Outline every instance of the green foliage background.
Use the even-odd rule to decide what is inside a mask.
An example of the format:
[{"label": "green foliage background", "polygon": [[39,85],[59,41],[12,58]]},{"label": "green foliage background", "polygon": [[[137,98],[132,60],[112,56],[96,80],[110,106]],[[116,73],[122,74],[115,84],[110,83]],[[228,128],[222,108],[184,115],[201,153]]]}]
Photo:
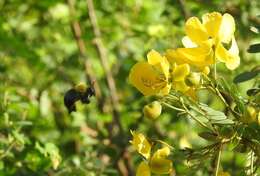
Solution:
[{"label": "green foliage background", "polygon": [[[95,37],[89,18],[86,0],[78,0],[74,2],[75,14],[71,14],[67,1],[57,0],[46,0],[42,1],[30,0],[1,0],[0,5],[0,158],[0,175],[102,175],[132,175],[140,159],[129,146],[130,129],[137,129],[152,137],[164,140],[178,148],[189,145],[199,147],[207,143],[195,133],[201,129],[192,121],[176,117],[176,112],[166,109],[158,121],[152,122],[142,116],[142,108],[149,100],[141,95],[138,91],[128,84],[127,77],[131,66],[138,61],[142,60],[150,49],[155,49],[162,52],[166,49],[181,46],[180,40],[184,35],[185,16],[200,16],[207,12],[215,11],[231,13],[236,21],[236,36],[241,53],[241,66],[234,71],[230,71],[221,65],[218,66],[219,73],[230,81],[235,75],[251,68],[260,63],[259,54],[249,54],[245,52],[249,45],[260,41],[259,35],[250,30],[252,26],[259,28],[260,24],[260,4],[258,0],[159,0],[93,0],[103,43],[107,51],[107,60],[116,83],[120,106],[120,122],[122,129],[120,135],[116,135],[117,131],[111,110],[109,99],[110,92],[106,83],[106,76],[100,63],[99,56],[93,41]],[[63,97],[65,92],[77,83],[86,81],[86,73],[84,63],[85,57],[81,57],[71,26],[74,20],[79,21],[86,49],[87,57],[90,61],[102,93],[102,108],[98,107],[98,103],[95,98],[91,99],[91,104],[85,106],[78,103],[78,112],[69,115],[63,104]],[[234,175],[244,175],[244,167],[247,155],[229,152],[227,148],[223,155],[222,168]],[[172,157],[177,175],[187,175],[192,170],[183,161],[180,155]],[[217,109],[223,108],[220,102],[211,95],[202,93],[203,100],[208,104]],[[193,170],[193,175],[207,175],[211,173],[209,162],[204,162],[200,170]],[[239,84],[239,89],[242,95],[246,96],[246,90],[252,86],[253,82]],[[113,130],[112,136],[109,130]]]}]

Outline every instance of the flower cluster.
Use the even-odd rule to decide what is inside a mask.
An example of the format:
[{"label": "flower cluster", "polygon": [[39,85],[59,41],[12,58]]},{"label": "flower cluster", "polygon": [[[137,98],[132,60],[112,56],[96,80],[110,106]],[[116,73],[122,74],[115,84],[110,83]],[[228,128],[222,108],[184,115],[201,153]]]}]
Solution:
[{"label": "flower cluster", "polygon": [[158,174],[168,174],[172,172],[173,172],[172,161],[166,158],[170,155],[170,150],[168,146],[165,146],[160,149],[156,150],[151,156],[152,146],[151,144],[142,133],[134,132],[136,131],[131,131],[133,138],[130,142],[137,151],[140,154],[144,157],[145,161],[142,161],[138,166],[136,175],[139,176],[150,176],[152,172],[153,173]]},{"label": "flower cluster", "polygon": [[162,55],[154,50],[151,50],[147,55],[147,61],[137,62],[132,68],[129,75],[129,81],[134,86],[145,96],[154,95],[167,95],[170,91],[171,87],[177,91],[180,91],[186,94],[194,95],[194,90],[197,85],[188,83],[194,83],[194,81],[189,81],[193,75],[198,75],[198,81],[199,79],[199,74],[208,74],[210,70],[209,67],[223,61],[228,69],[235,69],[240,64],[239,51],[234,35],[235,29],[235,23],[233,17],[229,14],[222,15],[217,12],[213,12],[202,15],[202,22],[196,17],[192,17],[187,20],[185,27],[186,36],[183,37],[182,42],[184,46],[183,48],[169,49]]},{"label": "flower cluster", "polygon": [[[214,78],[216,78],[216,64],[220,62],[224,63],[228,69],[233,70],[240,64],[239,51],[234,35],[235,29],[235,23],[233,17],[229,14],[222,15],[217,12],[203,14],[201,22],[197,17],[192,17],[187,20],[185,24],[185,35],[182,40],[184,47],[166,50],[166,52],[162,54],[152,49],[147,55],[147,61],[142,61],[135,64],[132,68],[129,75],[129,82],[141,92],[145,96],[157,95],[162,99],[162,103],[192,117],[204,127],[211,130],[211,126],[209,127],[190,113],[180,97],[174,95],[185,95],[191,98],[191,102],[195,102],[197,89],[204,86],[204,78],[208,81],[208,76],[212,68],[214,69]],[[153,173],[158,174],[170,174],[174,172],[171,160],[167,159],[170,153],[170,148],[166,145],[159,149],[155,150],[154,143],[150,142],[143,134],[131,131],[133,138],[130,142],[137,151],[145,159],[139,165],[137,169],[137,175],[149,176]],[[152,120],[156,119],[160,116],[162,108],[159,101],[154,101],[143,108],[144,116]],[[170,105],[167,101],[173,97],[181,104],[181,108]],[[219,175],[230,175],[226,172],[218,172],[218,168],[215,172]],[[217,111],[207,108],[211,110],[207,116]],[[252,110],[251,116],[255,118],[255,114]],[[226,120],[224,113],[223,115],[226,123],[231,121]],[[204,111],[203,107],[196,105]],[[182,94],[176,94],[177,91]],[[215,91],[220,95],[219,91]],[[223,114],[219,112],[217,115]]]}]

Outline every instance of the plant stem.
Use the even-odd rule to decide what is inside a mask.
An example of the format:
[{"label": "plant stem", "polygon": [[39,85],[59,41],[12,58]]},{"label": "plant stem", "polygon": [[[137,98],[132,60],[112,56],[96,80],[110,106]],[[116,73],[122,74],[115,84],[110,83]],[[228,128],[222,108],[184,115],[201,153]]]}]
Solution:
[{"label": "plant stem", "polygon": [[[71,22],[72,31],[74,36],[74,40],[76,41],[79,51],[79,52],[81,56],[84,60],[86,76],[89,84],[91,84],[94,82],[95,82],[94,87],[95,91],[95,95],[100,105],[101,103],[101,92],[100,87],[97,81],[93,71],[92,64],[87,54],[85,43],[83,39],[82,38],[82,33],[81,26],[78,20],[74,19]],[[67,0],[68,5],[70,14],[73,17],[75,17],[76,11],[74,5],[74,1],[72,0]]]},{"label": "plant stem", "polygon": [[107,83],[110,94],[111,105],[113,113],[113,119],[114,123],[118,126],[120,133],[124,130],[120,122],[119,100],[119,98],[117,92],[115,80],[111,71],[111,68],[109,67],[108,58],[108,54],[101,37],[101,32],[99,27],[93,2],[93,0],[86,0],[87,4],[87,8],[90,22],[95,38],[94,43],[96,47],[99,57],[102,66],[105,73]]},{"label": "plant stem", "polygon": [[217,77],[217,69],[216,65],[217,65],[215,60],[214,67],[214,78],[216,81]]},{"label": "plant stem", "polygon": [[217,95],[224,104],[230,111],[233,115],[241,117],[241,115],[234,111],[230,106],[229,104],[228,106],[228,104],[218,89],[218,88],[211,86],[213,87],[209,87],[209,91],[210,90]]},{"label": "plant stem", "polygon": [[219,147],[218,156],[217,157],[217,161],[215,173],[215,176],[218,176],[219,169],[221,156],[222,148],[222,142]]},{"label": "plant stem", "polygon": [[178,108],[169,104],[165,102],[160,102],[163,104],[168,107],[177,111],[186,112],[185,110]]},{"label": "plant stem", "polygon": [[213,130],[204,123],[197,118],[192,114],[190,112],[183,102],[184,101],[180,101],[182,104],[183,108],[184,108],[186,113],[193,119],[197,122],[202,126],[210,130],[211,131]]},{"label": "plant stem", "polygon": [[0,156],[0,160],[1,160],[5,157],[6,157],[7,154],[8,156],[9,151],[12,150],[13,146],[14,148],[15,142],[14,140],[8,147]]},{"label": "plant stem", "polygon": [[251,157],[250,166],[251,166],[250,169],[250,175],[253,176],[254,168],[254,153],[255,152],[251,151],[251,155],[250,159]]}]

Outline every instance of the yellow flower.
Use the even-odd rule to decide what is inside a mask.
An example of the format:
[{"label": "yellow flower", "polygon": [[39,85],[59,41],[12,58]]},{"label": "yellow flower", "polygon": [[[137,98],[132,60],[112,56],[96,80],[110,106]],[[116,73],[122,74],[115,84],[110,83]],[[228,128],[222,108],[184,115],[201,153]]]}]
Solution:
[{"label": "yellow flower", "polygon": [[165,158],[170,154],[170,150],[168,147],[164,147],[162,148],[157,150],[153,155],[153,156],[146,161],[141,162],[138,167],[137,169],[136,176],[149,176],[152,174],[150,173],[159,174],[168,174],[172,172],[173,170],[172,161]]},{"label": "yellow flower", "polygon": [[207,43],[202,43],[201,45],[194,48],[184,48],[170,49],[166,51],[166,56],[168,60],[172,63],[183,64],[189,64],[193,65],[197,67],[201,70],[203,70],[205,67],[214,63],[213,56],[213,51],[209,42],[205,42]]},{"label": "yellow flower", "polygon": [[172,172],[173,170],[172,161],[166,158],[170,155],[170,150],[168,146],[162,147],[164,148],[158,149],[150,158],[151,146],[150,144],[143,134],[131,131],[134,140],[130,141],[134,147],[138,152],[139,153],[146,158],[146,161],[141,162],[138,167],[137,170],[136,175],[139,176],[150,176],[152,172],[153,173],[158,174],[168,174]]},{"label": "yellow flower", "polygon": [[131,133],[133,137],[133,138],[130,142],[138,152],[139,153],[147,159],[151,158],[150,157],[151,147],[151,145],[146,138],[142,133],[134,132],[136,131],[131,131]]},{"label": "yellow flower", "polygon": [[166,174],[170,173],[173,169],[172,165],[172,161],[166,158],[170,153],[170,149],[166,146],[161,149],[158,149],[153,155],[150,161],[150,166],[152,173],[159,174]]},{"label": "yellow flower", "polygon": [[130,72],[129,76],[129,80],[131,84],[139,90],[142,94],[146,96],[160,94],[165,95],[169,93],[170,88],[170,84],[168,84],[169,72],[169,63],[166,57],[159,55],[161,54],[153,50],[152,49],[147,55],[148,62],[139,62],[133,66]]},{"label": "yellow flower", "polygon": [[[231,69],[235,69],[240,63],[239,52],[237,44],[234,37],[235,27],[235,22],[233,18],[230,14],[226,14],[222,15],[216,11],[211,13],[207,13],[202,16],[202,22],[196,17],[192,17],[188,19],[185,25],[185,31],[187,35],[183,38],[182,43],[187,48],[181,48],[174,50],[168,50],[166,54],[168,59],[176,62],[187,63],[194,65],[203,69],[206,66],[213,64],[217,60],[226,64],[227,68]],[[231,44],[231,48],[226,49],[223,44],[227,45]]]},{"label": "yellow flower", "polygon": [[136,176],[150,176],[151,175],[151,171],[149,165],[144,161],[140,163],[137,169]]}]

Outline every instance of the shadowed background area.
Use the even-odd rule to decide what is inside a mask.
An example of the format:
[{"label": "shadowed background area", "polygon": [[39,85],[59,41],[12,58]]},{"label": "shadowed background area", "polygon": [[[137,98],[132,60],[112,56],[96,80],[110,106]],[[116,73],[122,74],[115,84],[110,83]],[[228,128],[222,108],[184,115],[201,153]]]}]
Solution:
[{"label": "shadowed background area", "polygon": [[[145,98],[134,88],[129,84],[127,78],[131,67],[138,61],[144,60],[148,51],[154,49],[161,52],[169,48],[175,48],[181,46],[180,40],[184,35],[184,23],[187,18],[193,16],[199,17],[206,12],[217,11],[223,13],[228,12],[235,18],[236,26],[236,36],[240,51],[241,63],[239,68],[233,71],[228,70],[222,64],[218,65],[219,74],[224,77],[228,76],[230,82],[236,74],[250,69],[260,62],[258,54],[245,53],[249,45],[260,41],[260,36],[255,32],[260,25],[259,11],[260,7],[258,0],[162,0],[158,1],[152,0],[48,0],[42,1],[28,0],[1,0],[0,5],[0,123],[0,176],[11,175],[48,175],[52,176],[69,175],[134,175],[136,166],[140,159],[129,145],[130,129],[137,129],[152,137],[162,139],[179,148],[190,146],[199,147],[207,142],[195,134],[201,128],[192,121],[176,117],[175,112],[163,108],[164,112],[159,121],[153,122],[143,117],[142,110],[143,106],[149,102],[149,98]],[[77,111],[69,114],[63,103],[64,93],[80,82],[85,82],[89,85],[93,84],[97,96],[91,97],[88,105],[77,103]],[[246,158],[244,154],[236,154],[226,151],[223,155],[222,167],[235,175],[241,175]],[[180,175],[187,175],[190,169],[180,156],[173,159],[174,166]],[[202,94],[203,101],[217,109],[223,108],[220,101],[209,94]],[[246,90],[254,83],[249,81],[238,85],[242,95],[246,97]],[[210,163],[206,163],[199,171],[194,171],[193,175],[204,176],[206,168],[210,168]]]}]

